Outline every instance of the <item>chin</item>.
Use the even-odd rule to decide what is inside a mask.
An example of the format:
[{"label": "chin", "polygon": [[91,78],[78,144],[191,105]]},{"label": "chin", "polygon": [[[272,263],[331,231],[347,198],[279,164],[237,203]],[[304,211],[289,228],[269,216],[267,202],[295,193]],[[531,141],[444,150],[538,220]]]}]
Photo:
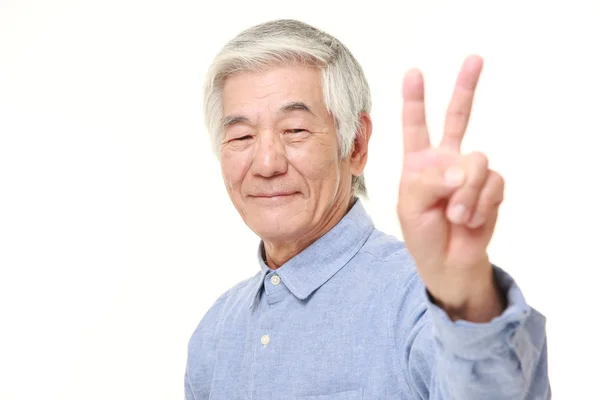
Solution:
[{"label": "chin", "polygon": [[251,230],[255,232],[261,239],[269,241],[288,241],[297,239],[297,238],[302,230],[303,222],[297,218],[299,214],[295,214],[296,218],[293,218],[294,215],[285,215],[288,213],[274,212],[266,212],[262,213],[257,213],[247,220],[247,223]]}]

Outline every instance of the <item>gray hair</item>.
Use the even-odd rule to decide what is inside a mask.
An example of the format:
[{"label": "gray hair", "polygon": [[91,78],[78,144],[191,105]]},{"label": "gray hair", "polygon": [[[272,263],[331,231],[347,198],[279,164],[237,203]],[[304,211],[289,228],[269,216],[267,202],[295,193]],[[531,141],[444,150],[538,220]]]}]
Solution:
[{"label": "gray hair", "polygon": [[[346,47],[334,37],[308,24],[296,20],[282,19],[259,24],[243,31],[224,46],[215,58],[207,73],[204,89],[204,120],[212,141],[213,149],[218,158],[223,131],[221,122],[222,114],[222,87],[227,76],[238,73],[263,71],[274,65],[282,65],[301,64],[320,68],[324,103],[327,109],[333,115],[338,136],[340,156],[344,158],[350,154],[356,135],[360,130],[360,112],[371,112],[371,98],[369,86],[361,66]],[[352,188],[355,195],[367,196],[364,174],[352,177]]]}]

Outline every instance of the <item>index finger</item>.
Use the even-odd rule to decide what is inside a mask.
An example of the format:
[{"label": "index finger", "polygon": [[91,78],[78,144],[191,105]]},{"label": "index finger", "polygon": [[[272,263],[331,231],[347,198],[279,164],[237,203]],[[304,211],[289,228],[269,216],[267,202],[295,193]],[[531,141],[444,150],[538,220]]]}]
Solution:
[{"label": "index finger", "polygon": [[411,69],[405,74],[403,82],[403,131],[404,153],[418,152],[430,147],[429,135],[426,120],[424,97],[424,84],[421,72],[415,69]]},{"label": "index finger", "polygon": [[483,65],[483,59],[478,56],[470,56],[464,62],[456,82],[455,90],[451,99],[447,112],[444,130],[444,135],[442,139],[441,146],[460,152],[460,148],[469,120],[476,88]]}]

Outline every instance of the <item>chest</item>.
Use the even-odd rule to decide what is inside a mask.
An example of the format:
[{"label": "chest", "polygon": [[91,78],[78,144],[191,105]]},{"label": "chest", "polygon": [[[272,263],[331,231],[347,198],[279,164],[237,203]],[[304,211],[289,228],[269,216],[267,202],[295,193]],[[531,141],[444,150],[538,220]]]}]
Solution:
[{"label": "chest", "polygon": [[220,334],[216,341],[210,362],[214,365],[207,366],[206,371],[212,371],[210,378],[210,399],[222,399],[311,399],[315,400],[362,399],[365,391],[374,384],[380,388],[392,385],[395,378],[389,380],[393,365],[390,352],[389,316],[384,309],[373,302],[350,299],[343,296],[321,298],[317,296],[301,301],[292,296],[282,293],[274,297],[261,296],[254,309],[250,310],[241,307],[223,315],[220,322]]}]

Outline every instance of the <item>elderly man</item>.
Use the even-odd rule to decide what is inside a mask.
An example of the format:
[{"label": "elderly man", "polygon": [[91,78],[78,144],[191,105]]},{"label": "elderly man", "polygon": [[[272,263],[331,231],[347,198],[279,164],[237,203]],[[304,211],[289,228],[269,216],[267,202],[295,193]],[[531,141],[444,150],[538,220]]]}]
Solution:
[{"label": "elderly man", "polygon": [[417,70],[408,71],[403,82],[404,166],[400,184],[397,212],[405,238],[405,244],[375,228],[358,197],[365,194],[364,171],[372,128],[370,91],[361,67],[344,45],[326,33],[296,20],[278,20],[255,26],[239,34],[220,51],[209,70],[205,90],[205,120],[217,154],[228,194],[245,223],[261,238],[257,256],[260,272],[222,294],[202,319],[189,341],[185,380],[186,399],[301,399],[310,400],[407,399],[550,399],[544,317],[527,305],[516,283],[503,271],[489,262],[487,251],[503,196],[503,178],[489,168],[483,153],[460,154],[461,146],[483,60],[475,56],[467,58],[460,73],[448,111],[443,139],[439,147],[431,146],[425,120],[423,78]]}]

